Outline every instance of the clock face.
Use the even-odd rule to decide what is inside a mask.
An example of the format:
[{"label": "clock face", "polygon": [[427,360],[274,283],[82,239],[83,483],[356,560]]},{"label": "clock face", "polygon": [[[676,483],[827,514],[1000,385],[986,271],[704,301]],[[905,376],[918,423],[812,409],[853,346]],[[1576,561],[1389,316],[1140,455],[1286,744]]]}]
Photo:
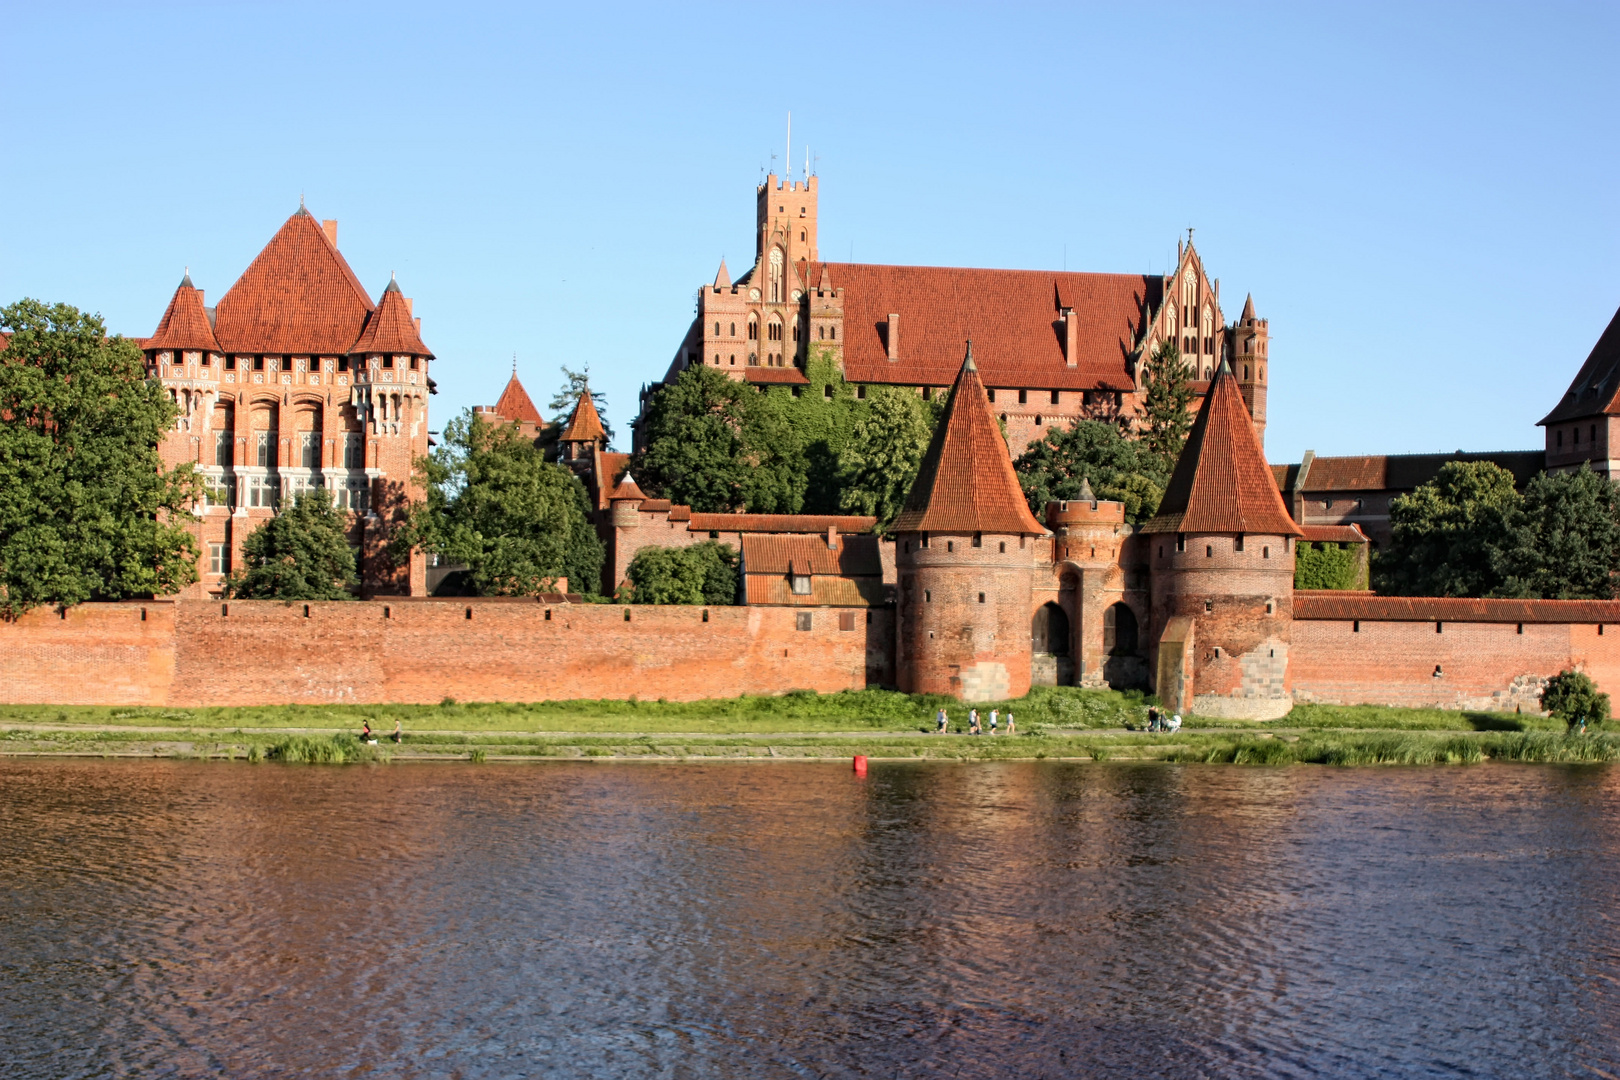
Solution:
[{"label": "clock face", "polygon": [[801,298],[801,292],[795,289],[791,293],[791,300],[794,302],[798,302]]},{"label": "clock face", "polygon": [[758,300],[760,297],[760,291],[757,289],[750,289],[749,296],[751,300]]}]

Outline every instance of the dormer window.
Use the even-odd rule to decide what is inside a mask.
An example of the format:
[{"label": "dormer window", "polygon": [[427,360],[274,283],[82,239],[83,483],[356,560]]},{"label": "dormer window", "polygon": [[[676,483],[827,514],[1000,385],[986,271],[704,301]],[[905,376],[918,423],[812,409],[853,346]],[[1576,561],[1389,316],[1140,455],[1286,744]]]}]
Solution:
[{"label": "dormer window", "polygon": [[793,595],[811,595],[811,579],[809,575],[805,574],[790,573],[790,587]]}]

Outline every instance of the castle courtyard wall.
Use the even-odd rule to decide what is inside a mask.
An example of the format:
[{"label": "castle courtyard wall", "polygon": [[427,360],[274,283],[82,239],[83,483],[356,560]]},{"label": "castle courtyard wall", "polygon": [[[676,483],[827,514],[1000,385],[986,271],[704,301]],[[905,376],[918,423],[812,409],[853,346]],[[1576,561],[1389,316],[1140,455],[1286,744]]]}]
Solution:
[{"label": "castle courtyard wall", "polygon": [[886,610],[540,604],[534,601],[397,599],[390,601],[313,603],[182,601],[80,605],[64,613],[40,608],[11,623],[0,623],[0,700],[6,703],[175,706],[360,703],[438,703],[441,699],[523,701],[591,698],[691,700],[807,689],[828,693],[892,682],[893,616]]}]

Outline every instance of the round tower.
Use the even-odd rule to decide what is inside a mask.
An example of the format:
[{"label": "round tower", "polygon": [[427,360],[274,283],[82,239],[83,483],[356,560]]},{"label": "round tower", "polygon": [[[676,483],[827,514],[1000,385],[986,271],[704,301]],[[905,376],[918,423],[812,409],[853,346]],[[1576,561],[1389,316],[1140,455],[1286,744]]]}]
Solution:
[{"label": "round tower", "polygon": [[[1034,615],[1035,665],[1038,673],[1042,666],[1042,629],[1046,630],[1047,651],[1057,659],[1054,684],[1123,689],[1147,687],[1149,681],[1142,646],[1147,618],[1140,590],[1130,588],[1128,563],[1134,550],[1133,529],[1126,522],[1123,502],[1096,498],[1085,480],[1078,499],[1048,502],[1044,521],[1051,532],[1053,588],[1045,597],[1038,588]],[[1065,631],[1066,650],[1058,650],[1060,631]],[[1064,678],[1066,658],[1069,678]]]},{"label": "round tower", "polygon": [[1269,366],[1269,337],[1268,320],[1257,318],[1251,295],[1246,298],[1242,314],[1227,335],[1229,353],[1228,359],[1255,427],[1257,436],[1263,448],[1267,412],[1267,370]]},{"label": "round tower", "polygon": [[1287,657],[1291,640],[1294,544],[1301,532],[1287,512],[1272,477],[1230,366],[1223,363],[1201,408],[1155,518],[1142,527],[1151,570],[1149,661],[1158,695],[1171,711],[1237,718],[1270,719],[1285,715],[1292,707]]},{"label": "round tower", "polygon": [[1033,591],[1035,539],[1047,531],[1029,513],[969,348],[945,414],[937,427],[903,511],[895,520],[897,581],[897,672],[900,688],[908,692],[950,694],[966,701],[986,701],[1025,696],[1031,684],[1030,611]]}]

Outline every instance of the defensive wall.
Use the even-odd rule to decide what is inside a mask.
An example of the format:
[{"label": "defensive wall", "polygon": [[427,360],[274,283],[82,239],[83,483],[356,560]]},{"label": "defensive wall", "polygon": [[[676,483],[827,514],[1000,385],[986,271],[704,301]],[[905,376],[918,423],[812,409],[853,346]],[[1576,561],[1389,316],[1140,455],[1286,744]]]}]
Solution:
[{"label": "defensive wall", "polygon": [[1340,704],[1371,704],[1539,712],[1539,694],[1548,677],[1566,669],[1584,670],[1610,696],[1620,696],[1620,602],[1382,597],[1367,593],[1296,591],[1289,671],[1294,700]]},{"label": "defensive wall", "polygon": [[893,682],[893,619],[889,610],[549,604],[528,600],[392,600],[287,604],[267,601],[159,601],[81,605],[64,611],[37,609],[10,623],[0,623],[0,701],[14,703],[176,706],[355,703],[437,703],[447,696],[466,701],[528,701],[587,698],[690,700],[806,689],[827,693]]}]

